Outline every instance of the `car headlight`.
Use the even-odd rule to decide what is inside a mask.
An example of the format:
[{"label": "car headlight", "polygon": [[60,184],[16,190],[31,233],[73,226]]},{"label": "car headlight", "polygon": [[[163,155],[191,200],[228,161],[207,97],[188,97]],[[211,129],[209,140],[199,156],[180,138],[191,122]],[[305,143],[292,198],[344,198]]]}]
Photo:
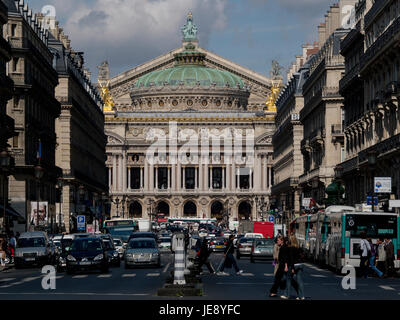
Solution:
[{"label": "car headlight", "polygon": [[76,261],[76,260],[72,255],[68,255],[67,258],[67,260],[72,261]]},{"label": "car headlight", "polygon": [[133,258],[133,255],[129,253],[125,255],[127,256],[125,257],[129,258]]},{"label": "car headlight", "polygon": [[23,257],[23,253],[21,252],[16,252],[15,256],[18,257]]},{"label": "car headlight", "polygon": [[118,252],[114,252],[113,255],[114,257],[118,257],[119,255],[119,253]]},{"label": "car headlight", "polygon": [[104,257],[104,255],[102,254],[97,255],[94,259],[94,261],[102,260]]}]

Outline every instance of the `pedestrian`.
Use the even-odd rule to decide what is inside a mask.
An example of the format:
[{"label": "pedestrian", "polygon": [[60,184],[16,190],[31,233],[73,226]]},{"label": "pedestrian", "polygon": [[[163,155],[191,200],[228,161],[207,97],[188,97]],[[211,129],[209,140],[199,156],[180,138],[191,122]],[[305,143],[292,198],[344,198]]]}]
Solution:
[{"label": "pedestrian", "polygon": [[5,248],[6,244],[5,243],[5,239],[2,237],[0,237],[0,264],[3,268],[5,265],[5,259],[6,253]]},{"label": "pedestrian", "polygon": [[383,272],[378,269],[375,265],[376,258],[378,247],[378,245],[373,244],[373,243],[370,237],[366,240],[369,242],[371,249],[371,255],[369,259],[369,268],[371,268],[381,279],[383,276]]},{"label": "pedestrian", "polygon": [[386,257],[385,244],[383,239],[382,237],[377,240],[378,247],[377,248],[376,255],[377,253],[377,268],[383,272],[383,277],[386,277],[387,275],[386,261]]},{"label": "pedestrian", "polygon": [[[289,239],[288,244],[288,261],[287,263],[288,267],[286,273],[286,287],[283,295],[280,297],[284,299],[289,299],[291,287],[295,289],[298,297],[300,296],[304,299],[304,288],[302,287],[303,291],[299,292],[299,283],[294,280],[295,272],[295,264],[298,264],[299,258],[297,257],[299,253],[298,252],[298,248],[299,246],[296,238],[293,234]],[[300,280],[302,284],[302,274],[300,274]]]},{"label": "pedestrian", "polygon": [[[291,264],[292,268],[292,277],[294,277],[294,281],[287,283],[287,288],[291,284],[295,289],[297,293],[296,300],[305,300],[304,288],[303,273],[304,269],[303,264],[305,261],[305,256],[304,252],[302,248],[300,248],[299,243],[295,235],[293,234],[290,239],[290,248],[291,252],[290,256],[292,260]],[[290,292],[289,290],[287,296],[289,296]]]},{"label": "pedestrian", "polygon": [[361,232],[360,237],[361,237],[360,250],[360,273],[361,277],[367,278],[368,276],[368,263],[370,255],[371,249],[369,242],[366,239],[366,234],[365,232]]},{"label": "pedestrian", "polygon": [[274,272],[274,276],[275,276],[278,269],[279,261],[278,262],[279,255],[279,251],[280,247],[277,243],[278,237],[277,237],[274,242],[275,242],[273,250],[273,260]]},{"label": "pedestrian", "polygon": [[236,272],[236,274],[240,274],[244,271],[240,269],[239,268],[236,261],[234,257],[234,252],[235,248],[233,243],[234,237],[233,235],[230,235],[225,249],[224,252],[224,264],[223,262],[221,268],[217,274],[222,275],[226,274],[228,273],[224,273],[224,268],[233,266]]},{"label": "pedestrian", "polygon": [[394,276],[394,257],[395,259],[394,250],[394,246],[390,238],[385,238],[385,244],[386,260],[386,264],[387,276]]},{"label": "pedestrian", "polygon": [[11,260],[10,263],[13,263],[13,261],[15,254],[16,244],[16,239],[13,232],[11,232],[10,235],[9,244],[9,248]]},{"label": "pedestrian", "polygon": [[211,250],[209,246],[209,240],[204,238],[202,244],[200,248],[200,252],[198,256],[199,260],[198,268],[202,273],[202,266],[205,265],[206,265],[210,273],[211,274],[215,274],[215,271],[210,261],[209,260],[209,255],[210,257],[212,251]]},{"label": "pedestrian", "polygon": [[18,242],[18,240],[20,236],[20,232],[17,231],[16,234],[16,239]]},{"label": "pedestrian", "polygon": [[278,289],[281,285],[282,280],[285,274],[288,270],[289,256],[289,250],[288,248],[286,239],[282,236],[278,236],[277,240],[277,244],[279,247],[278,263],[278,267],[276,273],[275,272],[274,282],[270,290],[270,292],[269,296],[272,297],[276,297]]}]

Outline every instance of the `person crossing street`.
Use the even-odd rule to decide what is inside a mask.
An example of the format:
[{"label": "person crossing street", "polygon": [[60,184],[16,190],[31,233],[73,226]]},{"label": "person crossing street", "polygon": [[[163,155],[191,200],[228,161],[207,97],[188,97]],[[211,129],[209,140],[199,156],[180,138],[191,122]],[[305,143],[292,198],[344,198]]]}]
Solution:
[{"label": "person crossing street", "polygon": [[234,237],[234,235],[230,235],[228,241],[228,242],[224,251],[224,259],[219,271],[217,274],[220,275],[224,275],[228,274],[224,272],[224,268],[227,267],[231,268],[233,266],[236,272],[236,274],[240,274],[243,273],[243,270],[240,270],[234,257],[234,252],[235,248],[233,243]]}]

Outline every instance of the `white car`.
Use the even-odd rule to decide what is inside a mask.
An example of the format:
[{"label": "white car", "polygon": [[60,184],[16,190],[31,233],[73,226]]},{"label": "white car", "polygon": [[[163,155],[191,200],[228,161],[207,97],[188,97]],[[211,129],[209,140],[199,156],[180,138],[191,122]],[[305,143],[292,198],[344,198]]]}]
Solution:
[{"label": "white car", "polygon": [[123,259],[125,249],[124,248],[124,244],[121,239],[117,238],[114,238],[113,241],[115,248],[117,251],[120,257],[120,259]]},{"label": "white car", "polygon": [[200,230],[198,234],[200,237],[204,237],[208,236],[208,232],[205,230]]},{"label": "white car", "polygon": [[263,234],[259,233],[246,233],[245,236],[245,238],[253,238],[262,239],[264,238]]}]

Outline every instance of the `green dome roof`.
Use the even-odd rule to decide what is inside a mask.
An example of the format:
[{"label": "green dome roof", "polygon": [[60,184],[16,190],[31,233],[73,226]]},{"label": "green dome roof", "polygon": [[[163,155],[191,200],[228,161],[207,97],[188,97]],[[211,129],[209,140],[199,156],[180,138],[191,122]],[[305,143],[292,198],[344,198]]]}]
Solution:
[{"label": "green dome roof", "polygon": [[228,72],[199,65],[185,65],[181,65],[166,69],[152,72],[139,78],[135,87],[148,87],[152,84],[156,86],[162,86],[166,83],[173,86],[177,86],[182,82],[186,85],[192,86],[200,82],[200,85],[205,86],[210,86],[214,83],[219,87],[225,87],[227,84],[231,87],[237,87],[238,84],[241,89],[245,87],[243,81],[237,76]]}]

